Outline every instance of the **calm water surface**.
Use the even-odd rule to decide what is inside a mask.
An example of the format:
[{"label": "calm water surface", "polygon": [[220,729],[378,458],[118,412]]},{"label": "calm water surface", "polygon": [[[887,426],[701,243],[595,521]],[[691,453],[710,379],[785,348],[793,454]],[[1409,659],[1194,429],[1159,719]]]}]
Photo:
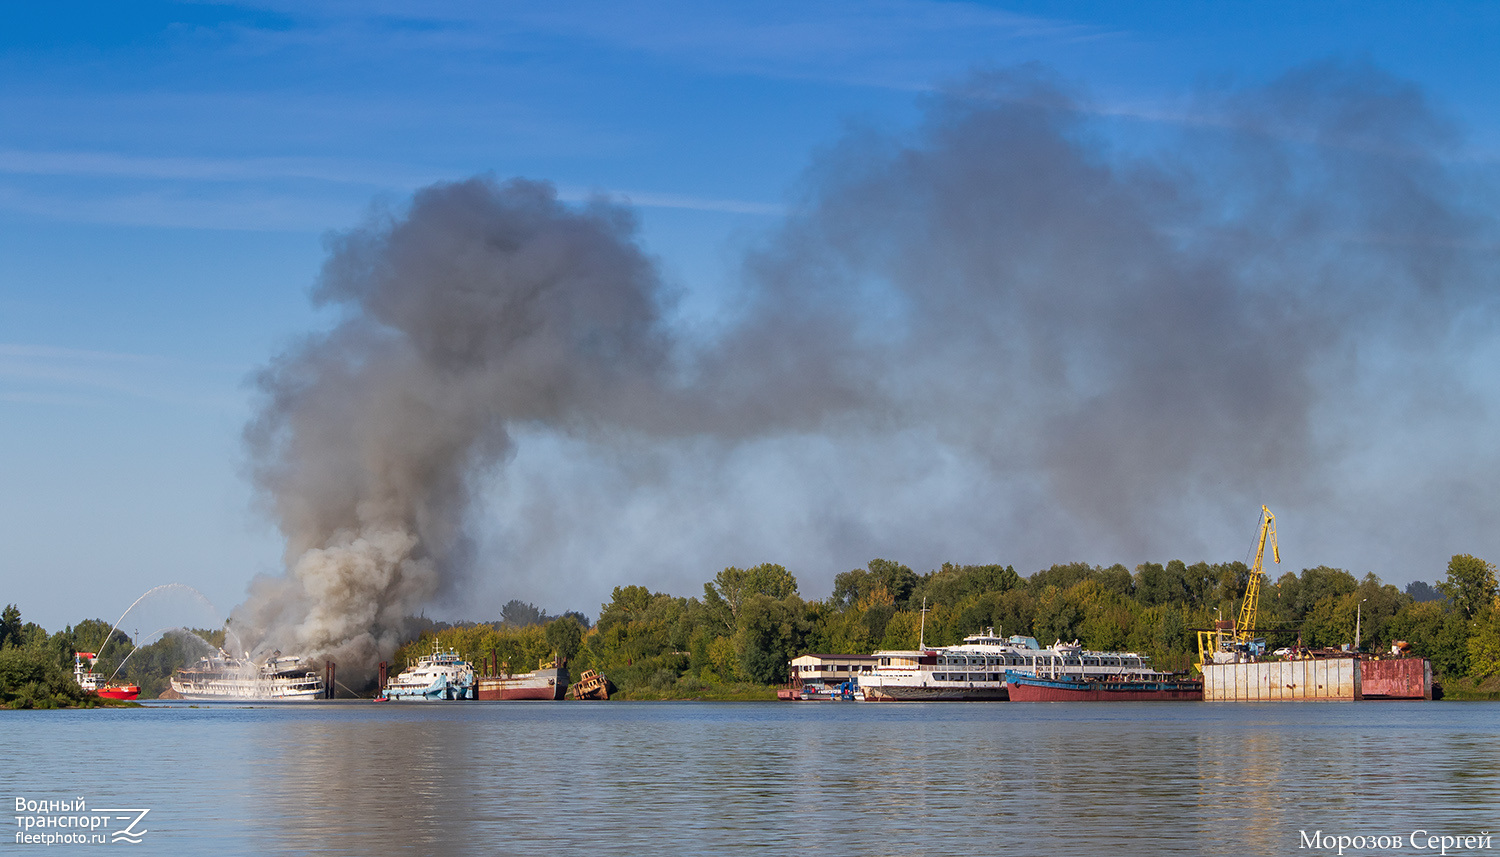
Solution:
[{"label": "calm water surface", "polygon": [[[275,854],[720,854],[754,850],[839,855],[1334,854],[1300,847],[1300,831],[1341,835],[1500,832],[1500,705],[1481,703],[1086,704],[622,703],[377,704],[352,702],[258,707],[161,707],[124,711],[0,712],[0,800],[85,798],[90,806],[150,807],[142,844],[77,848],[15,845],[13,818],[0,844],[10,853]],[[1423,854],[1403,839],[1402,849],[1347,849],[1346,854]]]}]

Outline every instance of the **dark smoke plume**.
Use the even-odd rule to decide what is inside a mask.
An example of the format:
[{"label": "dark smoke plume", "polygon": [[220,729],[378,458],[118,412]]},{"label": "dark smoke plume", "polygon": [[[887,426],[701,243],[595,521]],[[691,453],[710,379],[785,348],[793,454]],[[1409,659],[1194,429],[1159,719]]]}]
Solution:
[{"label": "dark smoke plume", "polygon": [[626,211],[603,204],[569,210],[545,184],[475,180],[421,190],[404,216],[380,218],[334,240],[314,298],[346,309],[343,319],[328,333],[311,337],[279,358],[258,378],[266,406],[247,432],[258,484],[267,492],[287,541],[287,577],[257,580],[250,600],[235,617],[239,629],[283,650],[315,653],[364,667],[395,649],[403,620],[433,600],[466,564],[465,516],[476,480],[510,452],[509,426],[531,423],[565,427],[609,419],[615,409],[628,410],[638,388],[655,388],[667,357],[659,325],[658,284],[652,265],[633,242],[634,225]]},{"label": "dark smoke plume", "polygon": [[[474,492],[499,480],[517,432],[578,443],[609,473],[557,469],[553,518],[532,520],[506,552],[515,569],[558,566],[563,543],[614,531],[587,544],[594,554],[646,556],[693,582],[732,562],[779,560],[786,544],[822,546],[807,555],[848,564],[901,545],[920,553],[986,544],[985,562],[1003,552],[1023,563],[1220,545],[1218,524],[1251,519],[1268,496],[1289,504],[1327,503],[1338,475],[1370,457],[1375,429],[1465,393],[1444,355],[1493,321],[1494,208],[1486,186],[1462,174],[1459,137],[1414,88],[1367,67],[1331,64],[1300,70],[1265,88],[1212,92],[1170,123],[1106,115],[1034,69],[978,76],[931,99],[924,124],[908,135],[855,131],[816,158],[788,221],[748,256],[744,293],[726,299],[722,336],[694,343],[664,322],[668,297],[624,210],[601,201],[578,209],[559,204],[547,185],[479,179],[422,190],[407,210],[336,240],[316,295],[347,310],[340,325],[284,355],[261,376],[267,407],[249,432],[257,472],[287,536],[287,577],[258,582],[243,619],[288,647],[369,659],[393,646],[402,616],[421,608],[469,565],[466,516]],[[622,536],[577,503],[585,483],[614,485],[610,509],[623,517],[639,500],[695,536],[641,530]],[[937,488],[880,481],[921,470],[959,474],[975,493],[956,499]],[[813,490],[837,506],[788,523],[778,506]],[[776,488],[733,497],[748,471],[772,471],[791,460]],[[715,555],[741,534],[760,556]],[[702,483],[729,486],[703,503]],[[842,567],[803,569],[830,578]]]}]

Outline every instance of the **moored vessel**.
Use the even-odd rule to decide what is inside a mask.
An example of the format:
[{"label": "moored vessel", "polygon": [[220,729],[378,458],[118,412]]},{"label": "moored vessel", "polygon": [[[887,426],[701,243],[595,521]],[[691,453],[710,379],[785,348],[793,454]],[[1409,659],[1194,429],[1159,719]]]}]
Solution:
[{"label": "moored vessel", "polygon": [[863,698],[857,681],[850,680],[839,684],[799,683],[787,688],[778,689],[778,699],[785,701],[855,701]]},{"label": "moored vessel", "polygon": [[417,663],[403,671],[386,685],[377,699],[385,701],[442,701],[471,700],[476,698],[476,678],[473,666],[460,658],[457,651],[440,649],[435,639],[433,653],[419,657]]},{"label": "moored vessel", "polygon": [[1168,675],[1147,675],[1099,677],[1064,675],[1049,677],[1007,670],[1004,676],[1010,701],[1200,701],[1204,698],[1203,681]]},{"label": "moored vessel", "polygon": [[491,668],[477,678],[477,700],[484,701],[563,700],[569,687],[569,674],[565,665],[556,661],[539,663],[538,669],[527,673],[513,674],[509,672],[508,662],[501,662],[497,655],[485,665]]},{"label": "moored vessel", "polygon": [[324,695],[325,685],[323,678],[317,671],[308,669],[300,657],[284,656],[278,651],[264,662],[256,664],[247,652],[243,659],[233,658],[221,648],[215,656],[202,658],[194,665],[175,671],[170,680],[170,686],[175,698],[208,701],[219,700],[304,701],[318,699]]},{"label": "moored vessel", "polygon": [[1014,635],[1004,639],[988,629],[985,633],[970,635],[960,644],[941,648],[877,652],[875,669],[857,679],[866,701],[1002,701],[1010,699],[1005,672],[1097,678],[1129,676],[1159,677],[1163,675],[1151,669],[1148,658],[1137,653],[1085,651],[1078,643],[1058,643],[1043,649],[1033,637]]}]

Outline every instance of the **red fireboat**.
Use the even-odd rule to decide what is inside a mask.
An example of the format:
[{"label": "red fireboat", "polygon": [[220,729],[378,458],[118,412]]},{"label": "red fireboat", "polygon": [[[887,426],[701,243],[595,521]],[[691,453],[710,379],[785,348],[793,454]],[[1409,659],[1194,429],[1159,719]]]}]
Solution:
[{"label": "red fireboat", "polygon": [[100,697],[118,700],[135,700],[140,692],[139,686],[128,684],[107,683],[101,686],[99,676],[91,670],[97,659],[96,653],[76,652],[74,673],[76,682],[86,691],[94,692]]}]

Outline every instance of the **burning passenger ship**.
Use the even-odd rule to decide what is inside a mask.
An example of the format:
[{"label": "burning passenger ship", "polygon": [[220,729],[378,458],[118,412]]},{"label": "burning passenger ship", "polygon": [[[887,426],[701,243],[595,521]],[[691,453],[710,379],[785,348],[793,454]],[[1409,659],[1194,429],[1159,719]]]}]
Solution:
[{"label": "burning passenger ship", "polygon": [[199,700],[313,700],[324,696],[325,684],[321,675],[303,665],[301,657],[285,657],[278,651],[263,663],[256,665],[247,652],[244,659],[233,658],[221,648],[215,656],[202,658],[197,664],[176,671],[170,679],[171,690],[181,698]]}]

